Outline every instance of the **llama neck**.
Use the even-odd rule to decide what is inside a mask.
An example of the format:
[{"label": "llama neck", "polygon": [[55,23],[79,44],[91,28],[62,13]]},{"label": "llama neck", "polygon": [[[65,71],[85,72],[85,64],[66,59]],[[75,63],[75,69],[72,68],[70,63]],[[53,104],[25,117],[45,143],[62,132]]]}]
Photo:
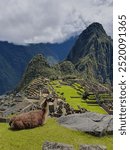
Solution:
[{"label": "llama neck", "polygon": [[45,119],[46,119],[49,113],[49,105],[50,104],[46,103],[46,107],[42,109],[43,115]]}]

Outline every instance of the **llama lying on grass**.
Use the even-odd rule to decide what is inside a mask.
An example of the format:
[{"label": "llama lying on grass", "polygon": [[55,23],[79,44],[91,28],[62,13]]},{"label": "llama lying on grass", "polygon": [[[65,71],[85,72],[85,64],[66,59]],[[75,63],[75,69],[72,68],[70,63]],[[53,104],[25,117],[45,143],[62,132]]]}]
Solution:
[{"label": "llama lying on grass", "polygon": [[49,110],[48,106],[48,102],[46,99],[42,107],[42,110],[31,111],[26,113],[23,113],[11,118],[9,124],[12,130],[13,129],[19,130],[23,129],[27,129],[37,127],[42,125],[45,124],[48,114],[48,110]]}]

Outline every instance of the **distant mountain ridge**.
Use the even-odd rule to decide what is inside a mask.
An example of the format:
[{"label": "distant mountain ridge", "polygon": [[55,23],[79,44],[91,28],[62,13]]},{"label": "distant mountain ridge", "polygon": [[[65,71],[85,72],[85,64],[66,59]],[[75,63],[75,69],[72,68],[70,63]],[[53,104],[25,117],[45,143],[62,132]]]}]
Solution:
[{"label": "distant mountain ridge", "polygon": [[16,87],[16,86],[20,81],[27,65],[32,58],[34,56],[40,53],[41,54],[42,54],[46,57],[50,64],[54,64],[65,59],[76,40],[77,38],[78,37],[73,37],[62,43],[53,43],[55,44],[48,43],[44,44],[44,43],[35,44],[23,45],[17,45],[12,43],[4,42],[0,41],[0,83],[0,94],[4,94],[3,93],[8,91],[11,90]]},{"label": "distant mountain ridge", "polygon": [[[60,44],[56,43],[52,44],[48,43],[44,44],[43,43],[35,44],[30,44],[25,46],[17,45],[6,42],[0,42],[0,94],[13,89],[19,83],[24,85],[28,84],[31,80],[36,78],[40,75],[44,77],[54,77],[70,75],[77,75],[90,83],[92,82],[97,84],[101,83],[102,85],[108,83],[106,84],[112,85],[113,79],[113,40],[106,33],[103,27],[100,23],[95,22],[86,28],[78,37],[72,38],[65,42]],[[56,63],[61,62],[54,66],[50,66]],[[42,55],[36,55],[40,53]],[[22,81],[20,82],[20,78]],[[26,67],[26,72],[25,70]]]}]

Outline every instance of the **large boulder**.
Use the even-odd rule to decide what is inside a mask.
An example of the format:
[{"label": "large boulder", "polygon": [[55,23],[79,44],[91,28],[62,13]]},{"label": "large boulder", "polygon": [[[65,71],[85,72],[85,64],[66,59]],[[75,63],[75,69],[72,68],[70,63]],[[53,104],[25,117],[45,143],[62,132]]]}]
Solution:
[{"label": "large boulder", "polygon": [[49,142],[48,141],[44,143],[42,149],[43,150],[74,150],[73,146],[71,145],[61,143]]},{"label": "large boulder", "polygon": [[74,114],[66,116],[63,116],[58,119],[58,122],[62,125],[66,127],[74,129],[85,132],[98,136],[102,136],[108,134],[112,134],[113,132],[113,116],[111,115],[100,114],[92,112],[85,112],[87,113],[79,114]]},{"label": "large boulder", "polygon": [[80,145],[80,146],[79,150],[107,150],[106,146],[98,145]]}]

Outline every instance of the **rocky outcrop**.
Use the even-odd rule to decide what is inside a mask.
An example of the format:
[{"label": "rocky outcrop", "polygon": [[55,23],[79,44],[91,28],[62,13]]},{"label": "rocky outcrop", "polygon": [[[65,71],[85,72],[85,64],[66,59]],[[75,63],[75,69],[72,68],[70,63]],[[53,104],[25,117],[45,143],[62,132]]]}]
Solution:
[{"label": "rocky outcrop", "polygon": [[[43,145],[42,148],[42,150],[74,150],[74,147],[71,145],[60,143],[46,141]],[[80,145],[79,150],[107,150],[106,146],[100,145]]]},{"label": "rocky outcrop", "polygon": [[80,146],[79,150],[106,150],[108,149],[104,146],[100,145],[80,145]]},{"label": "rocky outcrop", "polygon": [[102,136],[108,134],[112,134],[113,132],[113,116],[111,115],[100,114],[92,112],[85,112],[87,113],[79,114],[74,114],[66,116],[63,116],[58,119],[58,122],[62,125],[66,127],[74,129],[88,133],[89,133],[96,136]]},{"label": "rocky outcrop", "polygon": [[49,142],[48,141],[44,143],[42,149],[43,150],[74,150],[73,146],[71,145],[61,143]]}]

